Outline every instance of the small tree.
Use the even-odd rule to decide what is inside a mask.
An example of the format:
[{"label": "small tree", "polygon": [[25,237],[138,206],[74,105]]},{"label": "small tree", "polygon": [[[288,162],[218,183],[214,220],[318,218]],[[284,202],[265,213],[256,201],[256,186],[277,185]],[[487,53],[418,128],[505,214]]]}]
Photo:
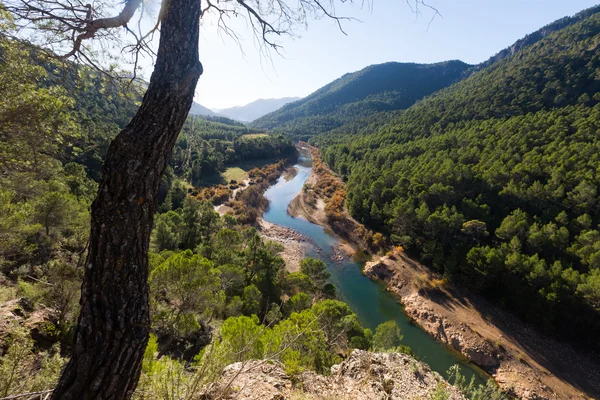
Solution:
[{"label": "small tree", "polygon": [[215,316],[219,314],[224,305],[225,297],[224,293],[221,289],[220,271],[213,267],[212,262],[187,250],[173,255],[154,268],[150,276],[150,281],[153,297],[158,305],[154,317],[159,328],[167,331],[172,335],[186,335],[200,328],[199,323],[208,322]]},{"label": "small tree", "polygon": [[388,351],[397,348],[401,345],[401,341],[403,337],[399,326],[396,321],[391,320],[381,324],[376,328],[376,331],[373,337],[373,349],[381,351]]},{"label": "small tree", "polygon": [[59,229],[67,225],[72,215],[77,209],[77,201],[73,196],[67,193],[59,192],[47,192],[37,200],[34,207],[34,221],[40,223],[44,227],[46,235],[50,235],[51,228]]},{"label": "small tree", "polygon": [[321,290],[330,276],[329,272],[326,269],[326,265],[323,261],[316,259],[310,258],[306,258],[301,261],[300,266],[301,272],[309,277],[312,281],[314,285],[317,289]]}]

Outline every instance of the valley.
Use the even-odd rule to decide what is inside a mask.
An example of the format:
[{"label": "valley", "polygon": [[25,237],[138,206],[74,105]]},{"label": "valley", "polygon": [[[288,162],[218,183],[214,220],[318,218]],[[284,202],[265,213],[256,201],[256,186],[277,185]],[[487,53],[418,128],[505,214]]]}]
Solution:
[{"label": "valley", "polygon": [[[150,400],[282,399],[541,400],[587,400],[600,398],[600,7],[596,6],[547,24],[479,63],[450,59],[431,63],[387,62],[370,65],[360,62],[353,72],[318,71],[328,78],[305,97],[285,97],[272,87],[258,88],[249,76],[235,96],[220,87],[211,104],[233,104],[262,90],[282,97],[256,100],[244,106],[211,110],[196,103],[195,84],[204,70],[196,43],[199,17],[217,6],[199,10],[197,2],[172,0],[197,14],[192,15],[164,1],[170,13],[159,15],[160,48],[149,83],[114,65],[109,73],[87,59],[56,59],[55,48],[29,42],[18,24],[38,11],[0,8],[0,399],[92,398]],[[218,7],[243,7],[251,20],[271,9],[252,14],[252,3],[220,2]],[[258,19],[263,39],[277,52],[278,46],[264,39],[273,27]],[[161,37],[176,32],[193,40],[166,40]],[[72,28],[87,41],[85,25]],[[207,75],[222,73],[207,62]],[[320,2],[314,11],[331,17]],[[92,56],[85,45],[73,53]],[[36,23],[36,30],[55,26]]]},{"label": "valley", "polygon": [[[453,354],[445,364],[440,354],[443,350],[438,346],[424,345],[424,331],[440,342],[462,354],[467,359],[489,373],[504,390],[513,392],[520,398],[574,399],[599,396],[600,368],[596,360],[573,346],[558,342],[535,331],[509,314],[485,300],[447,282],[401,250],[392,249],[384,256],[373,255],[373,261],[352,261],[360,242],[350,245],[350,252],[340,252],[340,239],[336,238],[325,216],[324,205],[329,199],[317,196],[310,188],[318,185],[319,176],[311,169],[295,187],[281,180],[264,194],[271,200],[271,208],[264,216],[267,220],[320,239],[311,246],[304,235],[298,235],[288,231],[284,232],[286,251],[303,242],[305,254],[313,255],[317,246],[316,256],[325,260],[341,298],[350,305],[367,326],[378,319],[376,310],[386,316],[379,319],[396,318],[404,333],[404,343],[411,347],[418,357],[442,375],[454,364],[460,365],[468,378],[472,375],[470,364],[465,364],[464,359]],[[364,268],[363,274],[372,279],[384,282],[386,291],[398,297],[403,307],[395,306],[389,295],[376,285],[374,291],[367,291],[359,273]],[[321,231],[305,221],[309,221],[327,229]],[[482,373],[475,367],[474,377]],[[349,232],[339,232],[347,237]],[[411,326],[413,320],[419,327]]]}]

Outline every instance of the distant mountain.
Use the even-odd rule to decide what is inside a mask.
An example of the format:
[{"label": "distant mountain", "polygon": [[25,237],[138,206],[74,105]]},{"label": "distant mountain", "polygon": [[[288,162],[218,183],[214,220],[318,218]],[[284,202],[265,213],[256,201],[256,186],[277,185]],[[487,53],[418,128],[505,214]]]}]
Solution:
[{"label": "distant mountain", "polygon": [[250,122],[280,108],[286,104],[301,99],[298,97],[284,97],[286,98],[272,99],[259,99],[243,106],[239,106],[216,110],[219,114],[239,121]]},{"label": "distant mountain", "polygon": [[354,120],[380,112],[406,109],[422,98],[450,85],[461,78],[471,66],[461,61],[448,61],[443,63],[429,64],[401,63],[393,62],[369,66],[357,72],[349,73],[321,88],[303,99],[286,105],[281,108],[254,121],[251,125],[257,128],[283,130],[301,139],[334,129]]},{"label": "distant mountain", "polygon": [[224,115],[215,112],[205,107],[198,103],[194,102],[193,101],[189,114],[193,115],[202,116],[206,116],[217,117],[222,116]]}]

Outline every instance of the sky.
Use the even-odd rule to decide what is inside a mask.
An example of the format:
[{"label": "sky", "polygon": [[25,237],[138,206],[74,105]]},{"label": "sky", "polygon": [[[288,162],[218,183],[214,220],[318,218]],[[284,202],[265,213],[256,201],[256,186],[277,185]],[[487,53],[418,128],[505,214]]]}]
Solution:
[{"label": "sky", "polygon": [[207,18],[201,24],[200,57],[204,70],[197,87],[195,101],[214,110],[245,104],[260,98],[303,97],[345,74],[359,70],[369,65],[391,61],[427,63],[456,59],[472,64],[481,62],[528,34],[555,20],[595,5],[597,0],[429,0],[428,4],[435,7],[441,15],[431,20],[433,13],[422,8],[422,15],[416,18],[404,0],[372,0],[372,7],[362,7],[359,0],[355,6],[348,6],[338,1],[337,14],[356,18],[361,21],[343,21],[343,28],[347,35],[341,32],[334,21],[327,19],[309,20],[307,29],[296,32],[300,37],[278,39],[278,43],[283,46],[282,56],[272,53],[270,59],[261,54],[250,30],[241,18],[228,23],[242,38],[241,46],[229,38],[218,33],[214,19]]}]

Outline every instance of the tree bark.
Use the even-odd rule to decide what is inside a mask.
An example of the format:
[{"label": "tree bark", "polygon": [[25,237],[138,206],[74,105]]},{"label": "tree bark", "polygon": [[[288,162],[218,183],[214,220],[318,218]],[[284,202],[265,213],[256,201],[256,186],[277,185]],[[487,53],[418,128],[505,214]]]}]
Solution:
[{"label": "tree bark", "polygon": [[130,398],[139,380],[142,360],[150,332],[148,274],[148,251],[160,180],[175,142],[191,106],[197,81],[203,70],[198,58],[199,22],[201,11],[200,0],[162,0],[167,2],[161,25],[161,33],[155,68],[140,108],[130,123],[111,143],[103,168],[103,174],[98,193],[91,210],[91,234],[80,303],[81,307],[72,355],[53,394],[52,399],[123,399]]}]

